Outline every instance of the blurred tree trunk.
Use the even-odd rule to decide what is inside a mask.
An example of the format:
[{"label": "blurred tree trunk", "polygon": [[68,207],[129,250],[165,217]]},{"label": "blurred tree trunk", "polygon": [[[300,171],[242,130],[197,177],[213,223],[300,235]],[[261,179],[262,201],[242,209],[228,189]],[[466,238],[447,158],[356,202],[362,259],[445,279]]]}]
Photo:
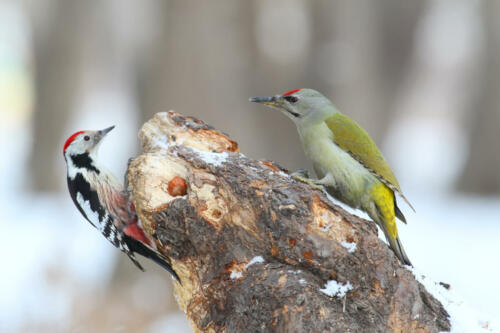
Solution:
[{"label": "blurred tree trunk", "polygon": [[402,80],[406,72],[413,44],[415,28],[425,6],[423,2],[404,2],[393,0],[386,0],[381,2],[363,1],[317,1],[311,2],[312,9],[313,35],[311,49],[316,51],[308,58],[308,69],[304,80],[309,86],[322,89],[327,96],[331,96],[334,103],[343,112],[349,115],[367,129],[376,142],[381,142],[392,120],[395,110],[393,106]]},{"label": "blurred tree trunk", "polygon": [[480,2],[483,9],[483,16],[485,39],[485,47],[484,58],[482,62],[482,78],[479,96],[468,114],[470,123],[470,143],[468,147],[468,159],[463,172],[458,182],[458,190],[465,192],[471,192],[485,194],[500,194],[500,151],[498,147],[500,140],[500,22],[497,15],[500,11],[500,2]]},{"label": "blurred tree trunk", "polygon": [[[35,4],[27,7],[31,19],[34,47],[35,95],[35,110],[33,124],[33,144],[30,159],[30,172],[32,189],[36,191],[55,191],[60,183],[61,176],[56,165],[60,164],[60,153],[62,146],[63,131],[73,109],[77,91],[81,66],[81,30],[85,23],[85,14],[92,2],[86,1],[77,1],[55,0],[54,1]],[[45,14],[40,13],[45,10]]]},{"label": "blurred tree trunk", "polygon": [[251,62],[252,28],[253,2],[225,0],[212,2],[203,2],[192,0],[176,1],[163,1],[160,8],[162,20],[158,34],[150,42],[148,50],[142,58],[143,64],[139,70],[139,98],[144,121],[160,110],[168,108],[179,108],[190,110],[195,113],[203,110],[204,116],[218,123],[237,123],[241,114],[218,112],[223,104],[229,110],[246,102],[238,99],[244,91],[248,91],[249,84],[245,77]]},{"label": "blurred tree trunk", "polygon": [[[282,146],[300,147],[300,143],[291,123],[278,114],[267,111],[259,113],[245,99],[254,95],[274,94],[298,87],[310,87],[322,91],[347,113],[360,122],[380,143],[392,119],[394,95],[404,73],[407,59],[412,46],[414,28],[424,5],[419,3],[404,4],[391,0],[376,6],[369,2],[331,1],[258,1],[254,2],[225,0],[208,3],[175,0],[162,2],[158,14],[164,21],[143,54],[143,64],[139,70],[139,98],[144,121],[155,112],[172,108],[188,110],[229,131],[238,127],[238,139],[249,155],[271,157],[292,168],[304,167],[306,160],[300,149],[283,150]],[[291,49],[300,52],[285,59],[269,57],[269,52],[283,53],[278,48],[283,45],[282,38],[288,43],[304,43],[304,50]],[[306,14],[307,20],[298,22],[286,15],[292,8]],[[260,42],[265,37],[277,40],[272,51],[270,45]],[[268,23],[267,30],[262,31],[260,25]],[[235,112],[220,112],[221,108]],[[274,25],[267,22],[274,17]],[[295,34],[300,29],[299,36]]]}]

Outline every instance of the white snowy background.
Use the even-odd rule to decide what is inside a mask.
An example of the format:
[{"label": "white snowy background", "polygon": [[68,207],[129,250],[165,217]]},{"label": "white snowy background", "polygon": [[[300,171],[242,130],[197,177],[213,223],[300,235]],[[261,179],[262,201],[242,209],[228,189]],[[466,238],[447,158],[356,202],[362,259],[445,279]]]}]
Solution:
[{"label": "white snowy background", "polygon": [[[462,68],[474,57],[479,42],[477,16],[473,3],[444,1],[431,4],[416,33],[417,52],[414,61],[425,73],[419,72],[404,84],[396,107],[399,111],[380,145],[394,169],[407,196],[416,208],[416,214],[402,203],[409,225],[400,225],[400,235],[406,250],[415,267],[414,272],[446,306],[451,315],[454,332],[500,331],[499,279],[500,231],[500,197],[457,194],[453,189],[467,158],[467,141],[463,128],[463,111],[453,99],[462,93],[458,87],[449,88],[450,72]],[[0,332],[33,331],[63,331],[85,329],[80,312],[109,312],[107,318],[118,331],[129,331],[119,325],[120,318],[128,316],[127,308],[105,309],[90,309],[97,304],[106,304],[107,290],[112,289],[114,269],[120,254],[82,219],[65,191],[45,194],[30,192],[27,184],[29,156],[32,139],[32,117],[34,100],[30,37],[26,14],[17,1],[0,1],[0,289]],[[131,84],[109,76],[102,82],[85,90],[66,130],[67,136],[76,130],[104,128],[113,124],[117,126],[102,145],[100,155],[104,163],[118,175],[123,175],[127,158],[135,153],[137,129],[140,124]],[[134,310],[149,313],[141,328],[148,332],[190,332],[189,325],[181,312],[170,309],[161,314],[154,309],[167,309],[163,299],[173,297],[169,281],[157,274],[145,273],[124,289],[128,292],[124,297]],[[307,44],[301,35],[296,36],[297,44],[284,55],[273,49],[272,38],[266,34],[275,27],[263,13],[257,34],[259,44],[271,58],[299,54]],[[300,11],[301,1],[293,1],[289,15],[297,15],[298,24],[307,24]],[[57,169],[64,187],[65,171],[62,153],[48,157],[57,160]],[[239,128],[227,128],[211,123],[239,140]],[[450,293],[434,285],[432,281],[451,284]],[[245,131],[257,131],[257,122],[245,122]],[[451,32],[462,37],[451,42],[447,37]],[[260,158],[257,148],[253,148],[253,157]],[[243,105],[253,93],[240,99]],[[58,148],[62,147],[65,138],[61,137]],[[146,269],[157,273],[150,264]],[[268,113],[261,112],[260,117],[268,117]],[[261,1],[264,9],[269,3]]]}]

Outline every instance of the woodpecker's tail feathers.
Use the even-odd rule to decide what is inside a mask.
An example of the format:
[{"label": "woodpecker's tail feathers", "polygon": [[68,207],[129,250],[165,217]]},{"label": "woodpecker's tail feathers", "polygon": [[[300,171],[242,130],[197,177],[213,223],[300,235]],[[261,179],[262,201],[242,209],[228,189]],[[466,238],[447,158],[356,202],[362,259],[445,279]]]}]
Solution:
[{"label": "woodpecker's tail feathers", "polygon": [[406,265],[411,266],[413,266],[411,262],[406,254],[399,237],[398,236],[395,240],[395,242],[397,245],[397,251],[399,254],[398,256],[402,262]]},{"label": "woodpecker's tail feathers", "polygon": [[389,243],[391,248],[402,264],[412,266],[412,265],[408,257],[405,252],[401,242],[398,235],[394,238],[390,237],[384,230],[386,238]]},{"label": "woodpecker's tail feathers", "polygon": [[[172,276],[176,280],[181,284],[181,281],[178,275],[175,271],[171,266],[168,258],[146,245],[141,242],[130,237],[126,235],[124,239],[128,246],[131,251],[150,259],[162,267],[169,272]],[[129,255],[130,258],[138,268],[144,271],[142,267],[133,256],[134,255]]]},{"label": "woodpecker's tail feathers", "polygon": [[413,211],[414,212],[416,212],[415,208],[413,206],[405,196],[399,191],[397,193],[408,205]]},{"label": "woodpecker's tail feathers", "polygon": [[[377,223],[384,233],[385,237],[391,248],[402,264],[412,266],[411,262],[405,252],[398,235],[395,217],[397,217],[405,222],[405,219],[401,212],[397,207],[394,195],[391,190],[390,194],[393,198],[389,197],[384,201],[380,201],[379,203],[375,203],[376,212],[370,216]],[[394,205],[390,205],[390,203],[394,203]],[[392,202],[388,200],[394,200]]]},{"label": "woodpecker's tail feathers", "polygon": [[406,224],[407,224],[406,218],[405,217],[397,205],[396,200],[396,196],[394,196],[394,200],[395,216],[401,221]]},{"label": "woodpecker's tail feathers", "polygon": [[128,257],[129,257],[136,267],[140,269],[140,270],[144,272],[145,271],[141,264],[138,262],[133,253],[134,252],[130,252],[126,253]]},{"label": "woodpecker's tail feathers", "polygon": [[[402,264],[412,266],[412,265],[408,257],[405,252],[396,230],[395,237],[391,236],[391,235],[388,231],[386,226],[383,222],[378,220],[379,219],[374,219],[377,224],[381,229],[384,233],[386,239],[389,244],[390,247],[399,260]],[[395,219],[394,222],[395,224]]]}]

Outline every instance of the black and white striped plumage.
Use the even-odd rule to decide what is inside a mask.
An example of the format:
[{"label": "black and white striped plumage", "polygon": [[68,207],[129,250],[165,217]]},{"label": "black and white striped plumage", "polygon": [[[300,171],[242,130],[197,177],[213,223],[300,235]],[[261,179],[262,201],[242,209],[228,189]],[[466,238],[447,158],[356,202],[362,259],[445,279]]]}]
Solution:
[{"label": "black and white striped plumage", "polygon": [[139,269],[144,270],[135,257],[134,252],[152,260],[170,272],[175,279],[180,282],[179,277],[170,265],[169,259],[156,250],[153,243],[148,237],[141,226],[127,192],[113,174],[97,163],[97,152],[100,141],[106,134],[114,128],[114,126],[100,131],[80,131],[75,133],[67,139],[63,149],[63,153],[67,167],[67,179],[70,195],[81,214],[115,246],[125,253]]}]

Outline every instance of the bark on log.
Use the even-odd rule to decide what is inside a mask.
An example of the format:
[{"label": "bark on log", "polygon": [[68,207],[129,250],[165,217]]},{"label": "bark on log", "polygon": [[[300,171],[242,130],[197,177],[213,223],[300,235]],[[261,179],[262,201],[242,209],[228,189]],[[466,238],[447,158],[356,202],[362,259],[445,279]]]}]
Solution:
[{"label": "bark on log", "polygon": [[[128,176],[135,206],[145,228],[156,240],[161,251],[172,259],[172,264],[183,284],[174,283],[177,302],[187,315],[195,331],[236,332],[278,331],[283,332],[435,332],[450,330],[448,315],[443,306],[418,283],[411,272],[400,264],[386,244],[379,240],[375,224],[352,215],[337,206],[323,193],[292,179],[285,170],[273,162],[252,160],[239,153],[237,144],[226,136],[201,121],[172,112],[158,114],[144,125],[140,132],[143,153],[130,164]],[[325,287],[329,280],[331,288],[329,297]]]}]

